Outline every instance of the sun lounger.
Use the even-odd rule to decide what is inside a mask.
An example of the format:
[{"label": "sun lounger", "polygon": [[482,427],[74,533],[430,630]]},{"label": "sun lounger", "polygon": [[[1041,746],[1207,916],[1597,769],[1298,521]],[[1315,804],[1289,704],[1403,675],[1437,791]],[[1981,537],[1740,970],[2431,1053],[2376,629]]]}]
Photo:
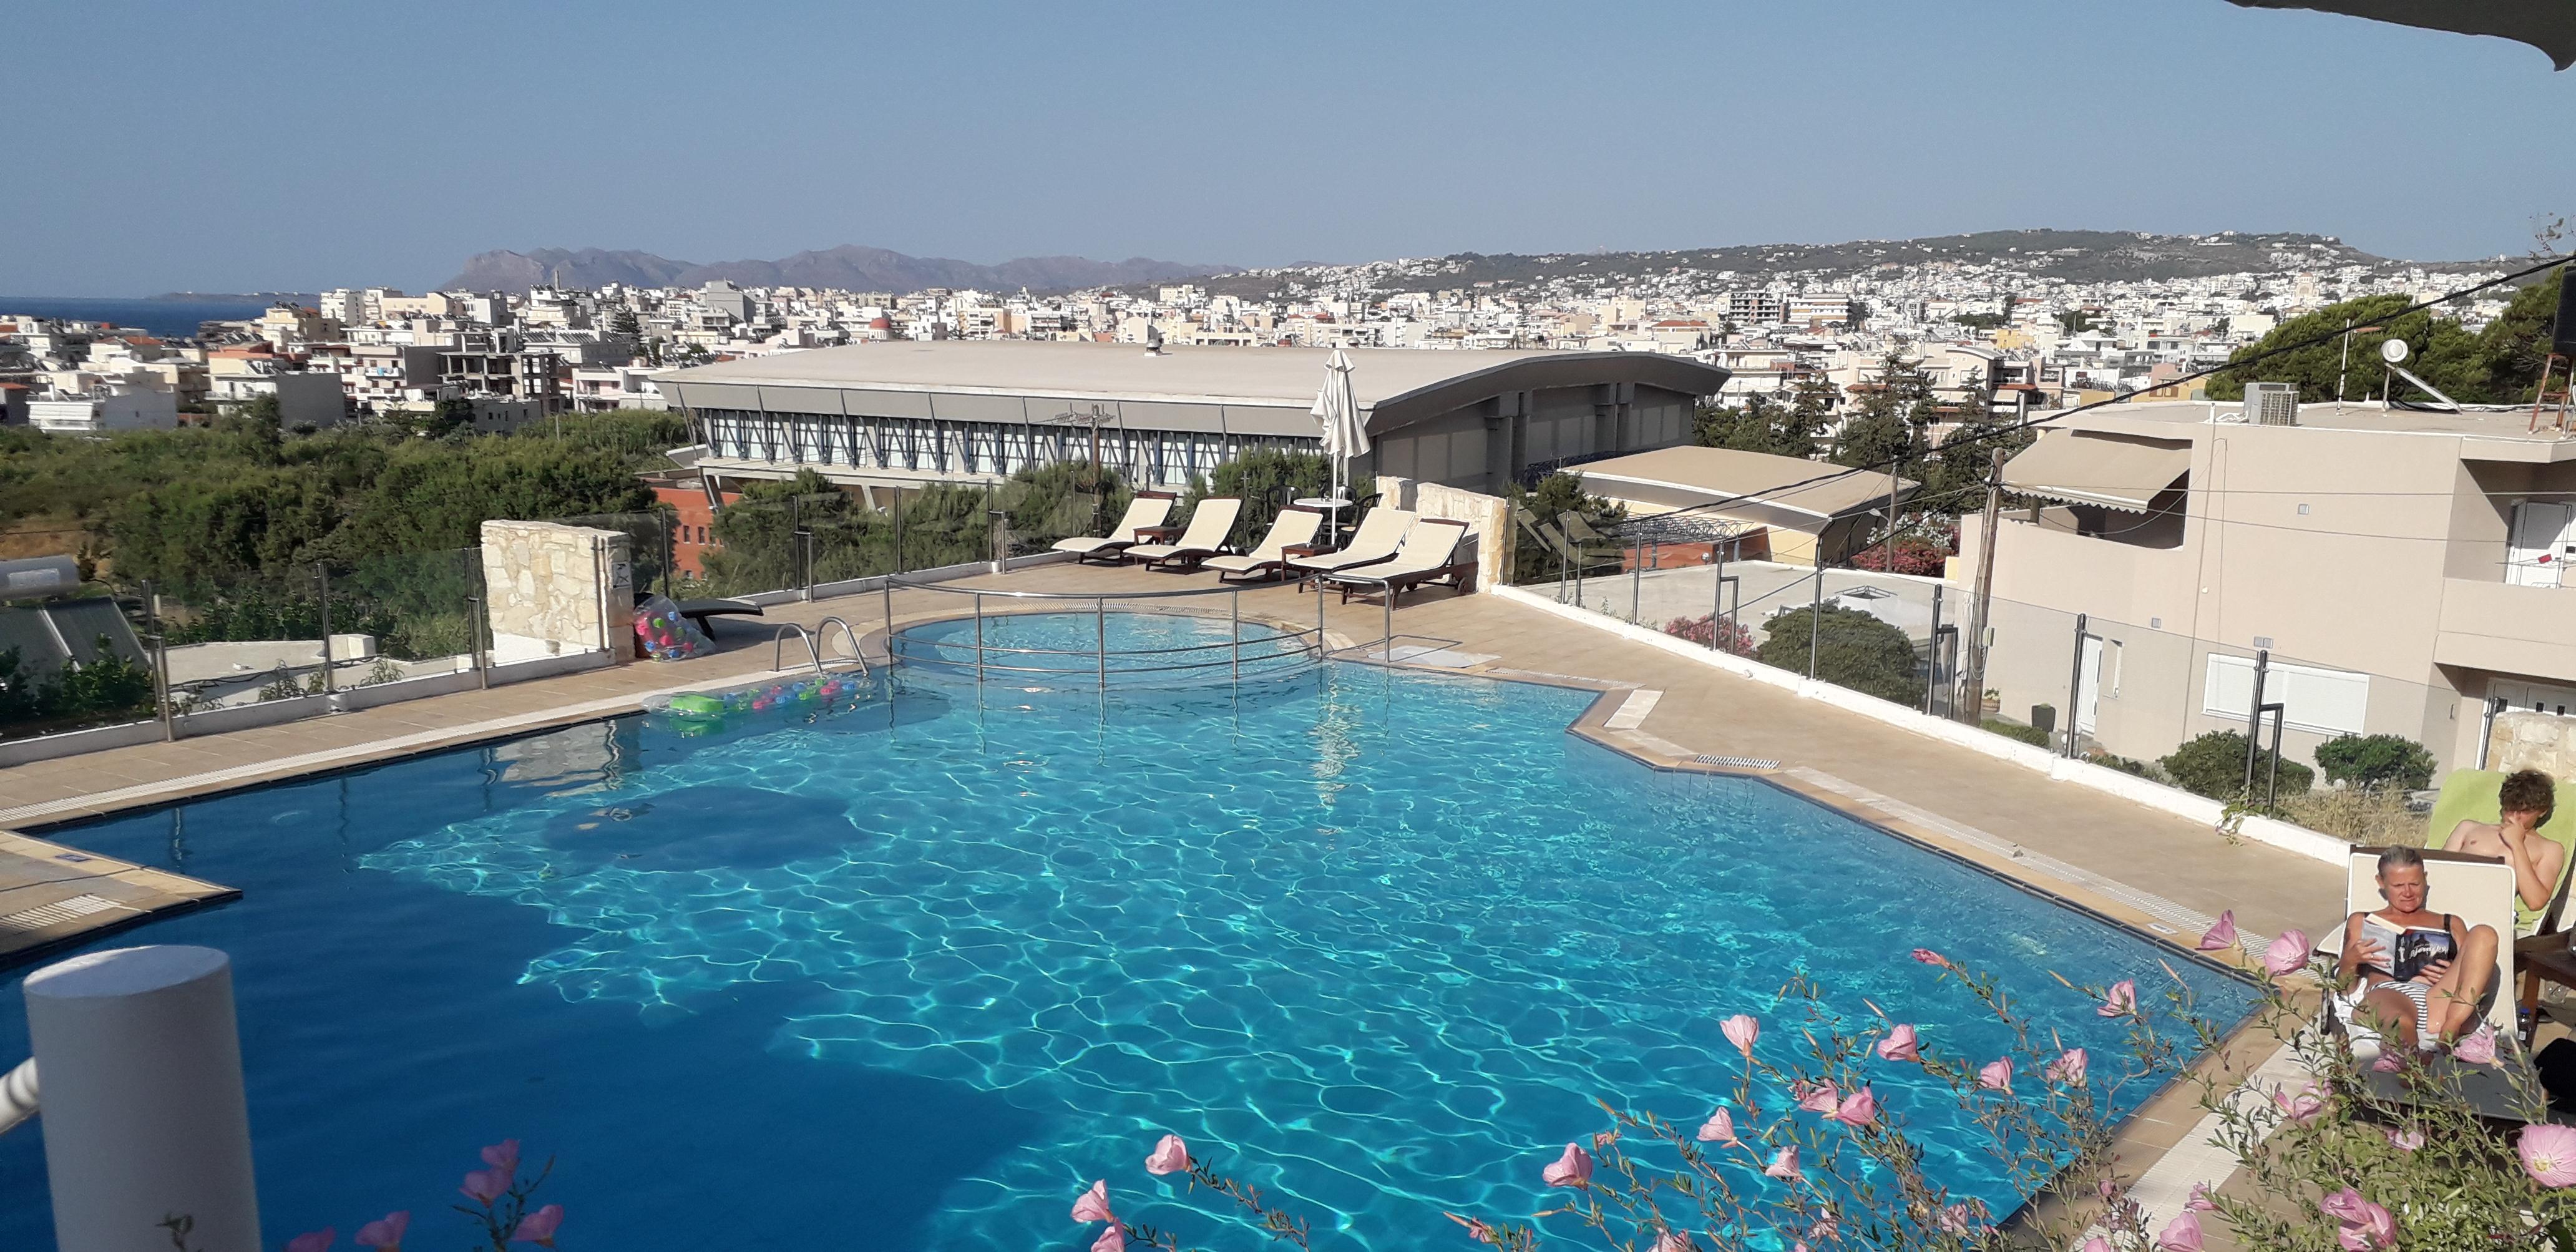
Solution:
[{"label": "sun lounger", "polygon": [[1240,514],[1242,500],[1230,497],[1208,497],[1198,503],[1184,532],[1177,540],[1168,544],[1141,544],[1131,547],[1123,554],[1125,559],[1154,567],[1168,564],[1183,570],[1194,568],[1200,561],[1227,551],[1226,542]]},{"label": "sun lounger", "polygon": [[1287,571],[1286,547],[1310,543],[1324,520],[1324,513],[1309,509],[1290,507],[1281,509],[1264,539],[1249,554],[1211,557],[1204,562],[1204,567],[1218,571],[1220,582],[1229,581],[1229,576],[1243,578],[1284,576]]},{"label": "sun lounger", "polygon": [[[2515,1027],[2516,998],[2509,992],[2515,972],[2515,955],[2510,937],[2514,918],[2514,880],[2511,868],[2495,858],[2424,849],[2428,910],[2456,915],[2465,930],[2486,924],[2499,936],[2497,967],[2485,993],[2486,1017],[2501,1037],[2511,1038]],[[2344,936],[2344,918],[2353,912],[2372,912],[2386,906],[2377,884],[2377,863],[2383,847],[2354,848],[2348,855],[2346,912],[2319,931],[2318,952],[2339,960]],[[2350,1004],[2330,995],[2325,1008],[2332,1024],[2349,1029]]]},{"label": "sun lounger", "polygon": [[1177,498],[1169,493],[1146,492],[1137,494],[1131,501],[1124,515],[1105,537],[1076,536],[1060,540],[1051,546],[1053,551],[1071,553],[1079,563],[1095,557],[1107,557],[1113,564],[1128,549],[1139,542],[1138,530],[1159,526],[1168,518]]},{"label": "sun lounger", "polygon": [[1348,545],[1338,551],[1288,559],[1289,573],[1305,578],[1385,561],[1393,558],[1419,515],[1409,511],[1380,507],[1371,511],[1361,522]]},{"label": "sun lounger", "polygon": [[1325,574],[1324,579],[1339,588],[1345,604],[1353,593],[1374,589],[1391,598],[1429,582],[1446,581],[1461,588],[1474,574],[1474,561],[1458,559],[1458,552],[1470,527],[1464,522],[1445,519],[1421,519],[1409,528],[1397,552],[1387,561]]}]

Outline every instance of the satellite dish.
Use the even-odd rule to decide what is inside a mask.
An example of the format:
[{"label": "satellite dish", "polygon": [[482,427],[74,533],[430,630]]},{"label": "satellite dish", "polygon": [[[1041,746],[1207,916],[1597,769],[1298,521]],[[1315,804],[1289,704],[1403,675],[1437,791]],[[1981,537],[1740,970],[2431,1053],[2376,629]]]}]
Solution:
[{"label": "satellite dish", "polygon": [[2404,340],[2395,338],[2383,340],[2379,352],[2385,362],[2392,365],[2403,363],[2410,356],[2410,348]]}]

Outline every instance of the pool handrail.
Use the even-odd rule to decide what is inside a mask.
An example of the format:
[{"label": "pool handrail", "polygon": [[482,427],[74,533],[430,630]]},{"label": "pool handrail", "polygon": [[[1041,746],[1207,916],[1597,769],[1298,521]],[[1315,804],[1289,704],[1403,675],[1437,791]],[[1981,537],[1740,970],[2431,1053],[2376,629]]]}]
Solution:
[{"label": "pool handrail", "polygon": [[784,672],[783,649],[784,640],[792,633],[806,645],[813,668],[818,674],[825,673],[820,653],[814,635],[800,624],[793,622],[781,622],[773,636],[773,672]]},{"label": "pool handrail", "polygon": [[[1050,667],[997,665],[987,661],[988,654],[1098,656],[1096,672],[1105,691],[1111,670],[1106,642],[1105,605],[1111,600],[1177,599],[1225,594],[1230,604],[1231,638],[1222,642],[1120,651],[1119,656],[1146,657],[1227,648],[1226,660],[1182,665],[1118,668],[1120,675],[1136,675],[1204,669],[1224,663],[1238,679],[1242,673],[1241,586],[1229,585],[1175,588],[1170,590],[1081,592],[1008,589],[907,580],[891,574],[885,576],[887,664],[892,667],[902,660],[896,643],[901,636],[893,619],[892,592],[896,587],[971,597],[976,631],[972,644],[920,640],[932,648],[974,648],[972,666],[980,680],[988,671],[1065,675],[1074,671]],[[991,645],[984,642],[984,599],[988,596],[1043,602],[1089,603],[1093,607],[1100,646],[1097,650],[1034,648]],[[1323,619],[1323,597],[1317,596],[1317,623],[1311,628],[1270,624],[1275,639],[1299,640],[1299,651],[1321,660],[1328,650]],[[967,665],[939,658],[935,663]]]}]

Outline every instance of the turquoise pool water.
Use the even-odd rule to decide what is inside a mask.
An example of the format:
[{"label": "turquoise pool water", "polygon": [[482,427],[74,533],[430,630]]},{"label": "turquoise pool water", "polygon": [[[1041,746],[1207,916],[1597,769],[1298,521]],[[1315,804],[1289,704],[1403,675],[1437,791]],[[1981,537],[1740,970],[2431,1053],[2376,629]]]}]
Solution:
[{"label": "turquoise pool water", "polygon": [[[1656,774],[1565,734],[1589,693],[1334,664],[1239,688],[1039,693],[915,669],[892,697],[758,715],[716,728],[632,717],[54,832],[55,839],[241,886],[243,901],[111,941],[212,943],[235,955],[265,1222],[272,1240],[409,1207],[420,1247],[458,1241],[446,1204],[476,1145],[511,1135],[556,1155],[567,1249],[831,1246],[1014,1250],[1088,1245],[1065,1211],[1090,1178],[1109,1177],[1125,1212],[1203,1245],[1256,1246],[1137,1168],[1155,1136],[1170,1130],[1315,1221],[1319,1247],[1381,1251],[1450,1245],[1441,1207],[1518,1216],[1541,1206],[1538,1165],[1600,1122],[1596,1094],[1696,1120],[1736,1069],[1716,1023],[1731,1012],[1770,1013],[1783,980],[1803,972],[1855,1013],[1864,995],[1942,1044],[1991,1053],[2003,1040],[1904,954],[1925,942],[2003,973],[2046,1027],[2108,1051],[2114,1034],[2045,970],[2082,983],[2153,974],[2150,944],[1755,781]],[[2004,1208],[2014,1201],[1951,1112],[1891,1071],[1877,1090],[1922,1135],[1937,1175]],[[0,1137],[0,1195],[42,1197],[37,1132]],[[0,1205],[0,1248],[50,1244],[42,1201]],[[2212,1015],[2231,1017],[2250,997],[2220,974],[2178,961]],[[0,1060],[25,1054],[15,987],[0,996]],[[1111,618],[1116,640],[1169,637],[1174,624]]]}]

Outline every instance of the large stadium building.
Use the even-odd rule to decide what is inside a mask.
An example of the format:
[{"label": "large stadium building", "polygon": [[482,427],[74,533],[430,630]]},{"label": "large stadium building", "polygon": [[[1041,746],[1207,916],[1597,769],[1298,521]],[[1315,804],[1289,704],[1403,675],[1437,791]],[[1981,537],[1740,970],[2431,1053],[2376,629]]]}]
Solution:
[{"label": "large stadium building", "polygon": [[[728,478],[781,478],[808,467],[846,486],[875,488],[992,481],[1034,464],[1099,456],[1138,482],[1178,486],[1248,449],[1318,447],[1321,427],[1309,411],[1325,375],[1326,349],[1193,346],[1153,351],[1129,344],[950,340],[888,342],[780,353],[681,370],[658,379],[661,392],[688,415],[707,452],[697,469]],[[1562,466],[1689,442],[1696,399],[1719,392],[1729,372],[1677,356],[1614,352],[1368,350],[1350,350],[1353,389],[1375,446],[1357,468],[1489,492]]]}]

